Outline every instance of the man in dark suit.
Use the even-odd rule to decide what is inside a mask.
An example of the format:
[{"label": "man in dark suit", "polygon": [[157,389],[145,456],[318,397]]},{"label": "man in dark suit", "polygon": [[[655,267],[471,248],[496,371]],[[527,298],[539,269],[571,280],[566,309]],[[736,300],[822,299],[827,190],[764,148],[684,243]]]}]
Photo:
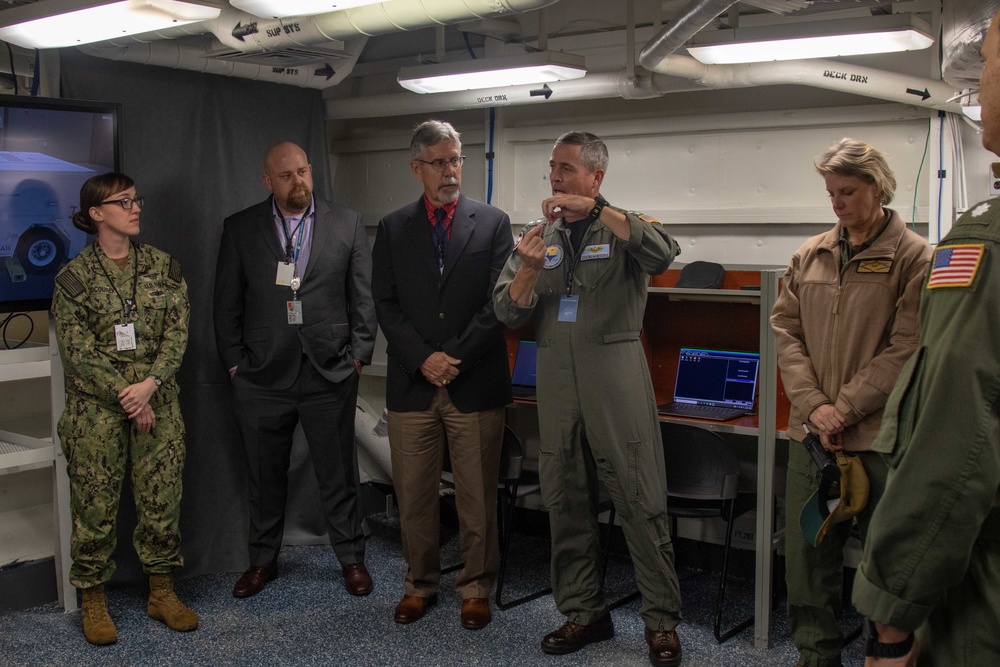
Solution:
[{"label": "man in dark suit", "polygon": [[438,490],[446,441],[454,474],[463,566],[455,586],[463,601],[460,622],[466,629],[484,628],[492,619],[488,599],[499,565],[496,494],[505,407],[512,399],[503,330],[492,309],[492,289],[513,245],[509,218],[503,211],[460,195],[462,156],[460,136],[449,123],[428,120],[417,127],[411,140],[411,169],[425,190],[421,199],[385,216],[379,223],[373,254],[373,293],[378,319],[388,343],[387,403],[393,482],[399,504],[404,554],[409,567],[404,582],[405,595],[394,610],[396,623],[416,622],[435,601],[440,577]]},{"label": "man in dark suit", "polygon": [[331,544],[342,567],[347,591],[353,595],[367,595],[373,583],[363,563],[365,542],[359,498],[359,475],[354,436],[355,409],[361,368],[372,360],[376,327],[370,284],[371,258],[361,214],[342,206],[313,197],[311,166],[301,147],[284,141],[271,147],[265,155],[263,181],[273,196],[225,220],[216,274],[214,313],[217,347],[232,381],[235,412],[248,457],[250,513],[249,567],[232,590],[235,597],[255,596],[277,573],[277,557],[282,543],[289,460],[295,426],[302,425],[317,477]]}]

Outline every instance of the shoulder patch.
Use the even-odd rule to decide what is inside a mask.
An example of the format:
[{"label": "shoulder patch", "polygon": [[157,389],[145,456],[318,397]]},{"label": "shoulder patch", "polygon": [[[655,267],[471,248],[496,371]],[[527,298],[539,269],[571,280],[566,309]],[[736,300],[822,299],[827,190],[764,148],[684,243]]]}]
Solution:
[{"label": "shoulder patch", "polygon": [[180,284],[182,280],[182,268],[181,263],[171,255],[168,272],[168,279],[177,284]]},{"label": "shoulder patch", "polygon": [[632,211],[628,211],[633,215],[641,221],[643,222],[657,224],[662,224],[662,222],[644,213]]},{"label": "shoulder patch", "polygon": [[71,270],[63,270],[56,278],[57,284],[70,296],[75,298],[85,291],[85,286],[76,274]]},{"label": "shoulder patch", "polygon": [[959,244],[961,245],[941,246],[935,249],[932,264],[932,269],[926,285],[927,289],[967,287],[971,286],[975,278],[985,252],[985,244]]}]

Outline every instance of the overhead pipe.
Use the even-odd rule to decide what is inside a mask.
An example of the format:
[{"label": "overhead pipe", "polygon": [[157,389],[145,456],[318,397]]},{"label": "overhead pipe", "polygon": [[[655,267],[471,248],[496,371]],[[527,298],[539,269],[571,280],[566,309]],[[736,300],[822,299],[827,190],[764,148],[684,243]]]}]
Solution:
[{"label": "overhead pipe", "polygon": [[648,70],[654,71],[657,64],[670,55],[720,15],[736,3],[732,0],[697,0],[692,2],[680,12],[678,17],[667,24],[645,45],[640,53],[639,63]]},{"label": "overhead pipe", "polygon": [[225,46],[242,53],[279,52],[288,48],[313,46],[334,41],[354,42],[363,46],[367,37],[391,33],[459,23],[472,20],[504,17],[546,7],[559,0],[394,0],[389,2],[311,16],[277,19],[263,18],[228,7],[214,20],[96,43],[79,48],[89,54],[115,60],[167,66],[203,72],[317,88],[326,88],[338,83],[351,72],[360,52],[350,54],[346,63],[342,61],[333,75],[329,67],[274,68],[211,58],[200,47],[172,42],[177,38],[210,32]]},{"label": "overhead pipe", "polygon": [[493,89],[470,90],[428,94],[418,94],[405,91],[383,95],[326,99],[326,114],[328,119],[346,119],[397,116],[403,114],[417,114],[451,110],[612,98],[641,99],[659,97],[669,92],[701,89],[695,87],[681,88],[668,76],[646,73],[630,79],[626,70],[614,72],[590,73],[581,78],[540,84],[512,86]]},{"label": "overhead pipe", "polygon": [[175,68],[217,75],[234,76],[250,80],[270,82],[317,89],[322,89],[338,84],[350,74],[367,41],[367,36],[346,42],[344,48],[347,58],[338,58],[336,69],[327,63],[304,66],[283,66],[261,65],[209,57],[203,47],[175,40],[134,44],[127,46],[117,46],[104,43],[77,46],[84,53],[112,60]]}]

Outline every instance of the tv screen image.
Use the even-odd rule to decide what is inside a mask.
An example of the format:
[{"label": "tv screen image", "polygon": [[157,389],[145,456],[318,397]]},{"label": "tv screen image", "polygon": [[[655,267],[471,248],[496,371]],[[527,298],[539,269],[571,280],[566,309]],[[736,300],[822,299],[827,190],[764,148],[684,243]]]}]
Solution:
[{"label": "tv screen image", "polygon": [[72,216],[79,208],[79,189],[90,176],[120,170],[120,106],[115,104],[26,97],[0,96],[0,313],[46,309],[50,306],[55,274],[91,240],[72,224]]}]

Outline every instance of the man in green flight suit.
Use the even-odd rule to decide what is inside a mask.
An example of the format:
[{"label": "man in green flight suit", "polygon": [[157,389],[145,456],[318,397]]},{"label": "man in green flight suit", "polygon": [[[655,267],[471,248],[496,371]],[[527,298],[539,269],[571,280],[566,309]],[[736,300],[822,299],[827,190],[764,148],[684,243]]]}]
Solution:
[{"label": "man in green flight suit", "polygon": [[[867,667],[925,666],[948,667],[994,665],[1000,655],[1000,348],[997,344],[1000,313],[1000,200],[993,198],[968,210],[936,248],[921,300],[921,345],[903,370],[888,401],[879,434],[871,449],[883,453],[890,468],[886,491],[873,516],[864,555],[854,583],[853,600],[856,608],[868,617]],[[981,52],[984,62],[979,99],[982,106],[983,145],[1000,156],[1000,29],[998,13],[988,28]]]},{"label": "man in green flight suit", "polygon": [[589,643],[612,638],[614,629],[602,587],[596,505],[598,479],[607,487],[621,522],[643,600],[640,608],[652,665],[673,666],[681,662],[681,647],[675,628],[681,619],[681,602],[666,508],[666,483],[662,444],[651,379],[640,338],[649,276],[664,272],[680,249],[659,221],[610,206],[599,193],[609,160],[605,143],[590,133],[570,132],[557,139],[549,159],[552,196],[541,203],[544,219],[528,225],[495,286],[495,311],[500,321],[513,329],[533,320],[538,347],[537,389],[541,440],[539,463],[542,496],[549,514],[552,539],[551,581],[558,608],[567,622],[542,640],[542,651],[552,654],[572,653]]}]

